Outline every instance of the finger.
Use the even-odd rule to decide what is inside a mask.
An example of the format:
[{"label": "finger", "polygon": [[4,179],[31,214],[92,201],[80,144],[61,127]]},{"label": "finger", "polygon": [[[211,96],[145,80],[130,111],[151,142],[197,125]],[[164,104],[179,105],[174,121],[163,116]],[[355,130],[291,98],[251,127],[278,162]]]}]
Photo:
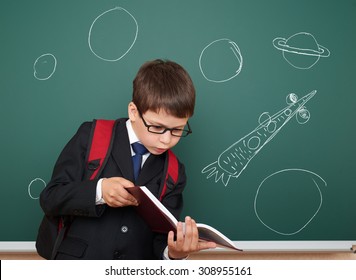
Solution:
[{"label": "finger", "polygon": [[113,186],[115,187],[111,188],[107,195],[104,198],[107,204],[112,207],[120,207],[133,205],[131,206],[137,206],[138,204],[137,200],[130,194],[121,186]]},{"label": "finger", "polygon": [[185,236],[187,240],[191,241],[193,236],[193,232],[195,224],[193,224],[193,219],[192,221],[191,217],[187,216],[185,219]]},{"label": "finger", "polygon": [[180,250],[183,248],[185,239],[183,228],[183,224],[182,222],[178,222],[177,227],[177,235],[175,244],[177,249]]},{"label": "finger", "polygon": [[202,250],[209,249],[213,249],[217,247],[217,244],[214,242],[201,241],[198,243],[199,247],[198,249],[199,251]]},{"label": "finger", "polygon": [[122,177],[110,177],[109,180],[116,185],[119,185],[125,188],[133,187],[135,186],[131,181],[126,179]]},{"label": "finger", "polygon": [[130,181],[126,180],[125,178],[117,177],[112,177],[110,178],[103,178],[102,185],[102,191],[105,192],[105,191],[112,194],[111,190],[117,190],[132,187],[135,185]]},{"label": "finger", "polygon": [[121,185],[125,188],[128,188],[135,187],[135,184],[129,180],[120,177],[121,180],[120,181]]},{"label": "finger", "polygon": [[138,205],[138,202],[135,197],[128,192],[125,188],[120,188],[119,193],[119,200],[123,202],[124,203],[128,203],[128,205]]},{"label": "finger", "polygon": [[186,221],[186,225],[185,248],[186,250],[191,252],[198,251],[199,247],[199,236],[197,227],[195,221],[188,216],[185,221]]},{"label": "finger", "polygon": [[107,204],[111,207],[123,207],[129,205],[129,203],[121,198],[116,196],[112,197],[109,197],[111,198],[105,200]]},{"label": "finger", "polygon": [[191,220],[192,233],[191,244],[192,250],[196,251],[199,250],[199,234],[198,229],[196,223],[194,219]]},{"label": "finger", "polygon": [[131,205],[137,206],[138,204],[138,202],[134,196],[129,193],[126,189],[131,188],[136,186],[130,181],[124,178],[121,178],[120,176],[120,185],[122,186],[121,193],[122,191],[122,196],[127,200],[131,201],[132,203],[128,204]]},{"label": "finger", "polygon": [[167,244],[169,249],[172,248],[176,247],[175,246],[174,236],[174,232],[172,231],[171,230],[168,234],[168,239]]},{"label": "finger", "polygon": [[137,200],[133,197],[133,199],[132,199],[129,197],[128,197],[119,196],[115,197],[115,204],[120,207],[127,206],[137,206],[138,204]]}]

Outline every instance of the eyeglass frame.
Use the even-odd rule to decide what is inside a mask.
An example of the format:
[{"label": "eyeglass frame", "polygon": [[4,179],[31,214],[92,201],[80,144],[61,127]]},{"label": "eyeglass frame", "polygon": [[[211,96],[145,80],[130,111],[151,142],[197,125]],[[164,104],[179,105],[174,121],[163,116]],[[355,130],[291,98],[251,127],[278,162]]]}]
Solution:
[{"label": "eyeglass frame", "polygon": [[[148,125],[143,117],[143,116],[139,110],[138,112],[139,114],[143,122],[143,123],[147,129],[148,132],[156,134],[163,134],[168,131],[170,131],[170,134],[173,136],[183,138],[181,137],[185,137],[192,133],[192,131],[188,121],[187,122],[188,130],[185,129],[169,128],[163,126],[155,125]],[[152,127],[162,127],[163,129],[163,131],[162,132],[158,132],[150,131],[151,126]],[[182,135],[177,135],[173,134],[174,129],[176,131],[181,131],[182,133]],[[186,132],[186,133],[184,136],[183,133]]]}]

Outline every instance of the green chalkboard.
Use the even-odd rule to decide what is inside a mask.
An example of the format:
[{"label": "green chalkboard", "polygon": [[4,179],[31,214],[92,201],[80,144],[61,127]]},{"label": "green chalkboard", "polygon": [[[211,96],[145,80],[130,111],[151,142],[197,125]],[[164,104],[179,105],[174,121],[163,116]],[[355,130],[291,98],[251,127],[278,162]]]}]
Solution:
[{"label": "green chalkboard", "polygon": [[191,74],[197,90],[196,112],[190,122],[194,133],[181,141],[174,150],[186,166],[188,177],[184,213],[219,229],[232,239],[240,241],[356,240],[356,132],[354,122],[356,118],[356,4],[354,0],[330,1],[277,1],[198,0],[192,1],[53,1],[35,0],[31,1],[1,1],[0,6],[0,105],[1,135],[0,139],[1,171],[0,241],[34,241],[42,214],[38,199],[39,194],[49,180],[57,156],[82,122],[96,118],[114,119],[127,116],[127,105],[131,97],[133,79],[141,63],[156,58],[167,58],[182,64]]}]

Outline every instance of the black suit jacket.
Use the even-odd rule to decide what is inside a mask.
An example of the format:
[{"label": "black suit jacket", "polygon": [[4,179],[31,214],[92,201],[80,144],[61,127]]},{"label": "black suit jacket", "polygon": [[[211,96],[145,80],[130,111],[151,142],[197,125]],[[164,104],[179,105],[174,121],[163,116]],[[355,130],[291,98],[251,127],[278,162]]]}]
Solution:
[{"label": "black suit jacket", "polygon": [[[87,122],[82,125],[74,136],[65,147],[56,162],[51,180],[41,194],[40,203],[43,210],[48,217],[71,216],[73,219],[64,239],[58,249],[56,259],[158,259],[162,258],[164,248],[167,246],[167,235],[152,232],[136,212],[134,207],[127,207],[113,208],[105,205],[95,205],[97,179],[93,180],[86,180],[86,160],[89,138],[92,127],[92,122]],[[105,166],[99,178],[123,177],[134,182],[131,153],[126,126],[126,119],[119,119],[116,124],[114,141],[111,153]],[[166,153],[158,156],[150,155],[146,161],[142,169],[135,185],[145,185],[158,198],[163,185],[163,171],[166,157]],[[177,183],[174,187],[172,182],[168,182],[168,191],[162,202],[178,220],[182,209],[182,193],[186,183],[186,177],[183,164],[179,163],[179,178]]]}]

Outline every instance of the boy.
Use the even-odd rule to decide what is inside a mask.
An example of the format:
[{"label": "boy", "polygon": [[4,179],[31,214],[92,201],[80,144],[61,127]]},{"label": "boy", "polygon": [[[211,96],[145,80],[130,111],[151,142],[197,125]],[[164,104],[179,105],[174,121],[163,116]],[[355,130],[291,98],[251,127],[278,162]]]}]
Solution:
[{"label": "boy", "polygon": [[[84,123],[63,150],[56,163],[51,180],[41,194],[40,203],[47,217],[70,216],[71,222],[61,242],[55,245],[56,250],[52,257],[56,259],[184,259],[192,252],[215,247],[215,242],[200,242],[195,222],[189,217],[185,217],[185,233],[182,223],[178,223],[176,240],[173,233],[161,234],[152,232],[133,208],[138,205],[136,199],[125,189],[138,185],[145,185],[157,198],[159,195],[167,150],[175,146],[181,138],[191,133],[188,120],[193,114],[195,102],[195,90],[191,79],[186,71],[179,65],[171,61],[155,60],[144,64],[139,70],[133,82],[133,97],[128,106],[128,119],[119,119],[116,124],[111,153],[99,179],[87,180],[84,176],[88,143],[93,123]],[[182,194],[186,181],[184,165],[179,162],[179,179],[175,186],[169,186],[162,202],[177,219],[182,209]],[[131,144],[139,141],[147,150],[142,159],[142,168],[136,180],[134,176],[132,156],[136,154]],[[45,220],[40,227],[36,245],[38,252],[45,250],[46,237],[44,233],[49,228]]]}]

